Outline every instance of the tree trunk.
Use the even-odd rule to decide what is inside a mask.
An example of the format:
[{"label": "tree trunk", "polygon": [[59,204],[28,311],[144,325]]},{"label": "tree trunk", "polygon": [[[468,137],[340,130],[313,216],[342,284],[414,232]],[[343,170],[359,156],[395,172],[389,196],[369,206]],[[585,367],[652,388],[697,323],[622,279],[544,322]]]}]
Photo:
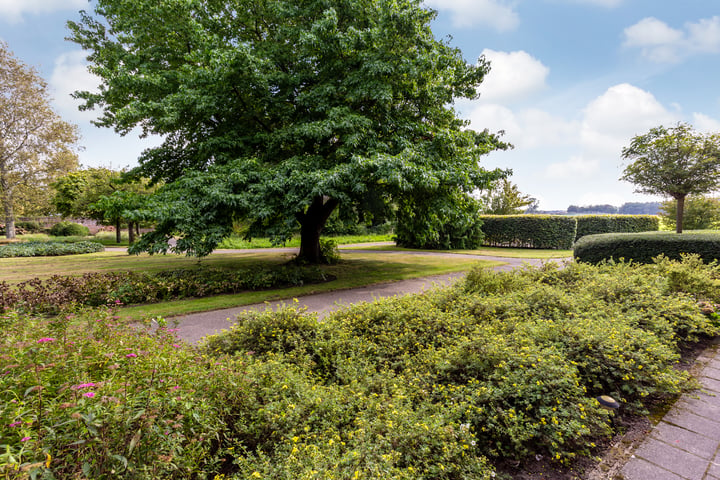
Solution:
[{"label": "tree trunk", "polygon": [[4,212],[5,218],[5,232],[6,238],[11,239],[15,238],[16,234],[15,229],[15,219],[12,199],[11,196],[6,193],[3,197]]},{"label": "tree trunk", "polygon": [[115,223],[116,239],[116,244],[120,244],[122,240],[121,237],[122,237],[121,224],[120,219],[116,219]]},{"label": "tree trunk", "polygon": [[677,203],[676,214],[676,233],[680,234],[683,230],[682,221],[683,223],[685,196],[678,196],[676,199]]},{"label": "tree trunk", "polygon": [[134,226],[132,221],[129,221],[128,223],[129,243],[129,244],[133,244],[135,240],[135,233]]},{"label": "tree trunk", "polygon": [[297,259],[298,262],[314,264],[324,263],[325,259],[320,249],[320,234],[327,220],[338,204],[338,200],[321,196],[317,196],[305,213],[298,214],[297,217],[301,227],[301,241],[300,250]]}]

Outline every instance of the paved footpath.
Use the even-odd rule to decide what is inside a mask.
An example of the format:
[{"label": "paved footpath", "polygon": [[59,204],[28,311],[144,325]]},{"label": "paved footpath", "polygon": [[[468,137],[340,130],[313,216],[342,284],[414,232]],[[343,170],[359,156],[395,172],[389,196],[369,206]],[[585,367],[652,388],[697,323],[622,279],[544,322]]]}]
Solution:
[{"label": "paved footpath", "polygon": [[[376,284],[358,288],[334,291],[298,297],[296,303],[291,299],[254,304],[181,316],[167,319],[177,324],[179,338],[189,343],[196,343],[204,336],[218,332],[229,327],[237,315],[248,310],[263,310],[293,303],[295,306],[306,307],[309,312],[315,312],[320,319],[331,312],[359,302],[370,302],[376,299],[421,292],[435,286],[449,284],[465,275],[463,272],[405,280],[389,283]],[[501,261],[506,263],[493,268],[500,270],[508,270],[520,267],[524,264],[541,265],[541,260],[491,257],[471,255],[479,260]],[[459,255],[433,252],[432,255]],[[391,253],[389,252],[373,251],[373,253]]]},{"label": "paved footpath", "polygon": [[696,377],[702,386],[700,390],[684,395],[680,399],[651,431],[648,437],[637,449],[621,471],[623,480],[720,480],[720,348],[716,345],[704,352],[698,359],[700,370]]}]

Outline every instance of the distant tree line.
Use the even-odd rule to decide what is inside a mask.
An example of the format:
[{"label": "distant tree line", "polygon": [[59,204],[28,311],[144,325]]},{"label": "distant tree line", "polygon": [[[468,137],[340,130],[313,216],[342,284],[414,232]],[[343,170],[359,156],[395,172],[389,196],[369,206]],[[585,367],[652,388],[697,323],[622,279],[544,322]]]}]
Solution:
[{"label": "distant tree line", "polygon": [[617,214],[640,215],[658,215],[661,209],[661,202],[628,202],[618,207],[608,204],[580,206],[570,205],[567,209],[567,214]]}]

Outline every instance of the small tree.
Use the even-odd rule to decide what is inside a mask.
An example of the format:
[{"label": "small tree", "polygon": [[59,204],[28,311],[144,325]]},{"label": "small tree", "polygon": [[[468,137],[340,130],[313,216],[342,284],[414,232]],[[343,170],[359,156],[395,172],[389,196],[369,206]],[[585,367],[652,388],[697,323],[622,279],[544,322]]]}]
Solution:
[{"label": "small tree", "polygon": [[77,128],[61,119],[51,108],[46,83],[35,70],[16,59],[5,43],[0,42],[0,201],[4,211],[7,238],[15,238],[15,208],[22,198],[37,198],[40,193],[50,191],[50,184],[57,176],[77,168],[77,156],[72,148],[78,139]]},{"label": "small tree", "polygon": [[651,129],[647,134],[634,137],[629,146],[623,149],[622,154],[623,158],[634,161],[625,168],[621,179],[637,185],[636,192],[641,193],[669,196],[676,200],[676,232],[682,233],[685,198],[691,194],[701,195],[718,189],[720,185],[720,135],[716,134],[708,135],[695,132],[688,124],[680,123],[674,127],[667,128],[662,126]]},{"label": "small tree", "polygon": [[536,199],[520,192],[517,186],[505,178],[495,183],[481,198],[481,202],[485,205],[484,213],[494,215],[508,215],[519,214],[523,212],[523,208],[533,205]]}]

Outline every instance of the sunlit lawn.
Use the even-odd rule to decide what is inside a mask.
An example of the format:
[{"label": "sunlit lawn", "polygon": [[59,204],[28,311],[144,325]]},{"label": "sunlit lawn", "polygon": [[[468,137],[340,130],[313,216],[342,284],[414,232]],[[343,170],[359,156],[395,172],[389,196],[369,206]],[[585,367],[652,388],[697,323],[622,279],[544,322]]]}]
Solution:
[{"label": "sunlit lawn", "polygon": [[344,249],[345,251],[352,250],[376,250],[395,251],[400,252],[404,251],[411,252],[435,252],[450,253],[511,258],[546,259],[561,258],[572,257],[572,250],[529,249],[517,248],[485,247],[473,250],[424,250],[399,247],[392,245],[384,246],[355,246]]},{"label": "sunlit lawn", "polygon": [[[323,271],[336,279],[330,282],[283,289],[278,289],[182,300],[124,308],[121,315],[134,319],[156,315],[169,316],[243,305],[335,290],[353,288],[373,284],[464,271],[478,264],[489,266],[501,265],[503,262],[489,262],[467,257],[432,256],[397,253],[372,254],[374,253],[343,251],[340,264],[322,266]],[[200,265],[234,269],[263,268],[288,262],[294,254],[270,251],[266,252],[247,252],[215,253],[201,260],[180,255],[130,256],[121,251],[115,251],[59,257],[0,258],[0,278],[11,284],[37,277],[46,278],[52,275],[79,275],[88,272],[135,271],[154,272],[187,268],[195,268]]]}]

